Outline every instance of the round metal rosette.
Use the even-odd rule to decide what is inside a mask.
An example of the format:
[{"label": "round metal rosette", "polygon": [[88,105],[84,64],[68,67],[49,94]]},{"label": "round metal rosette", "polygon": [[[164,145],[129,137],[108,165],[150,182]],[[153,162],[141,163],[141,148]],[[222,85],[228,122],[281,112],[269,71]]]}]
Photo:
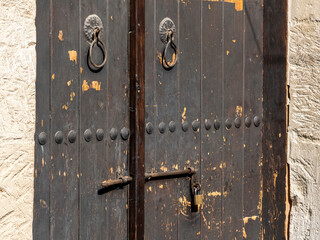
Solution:
[{"label": "round metal rosette", "polygon": [[97,15],[93,14],[91,15],[90,15],[85,19],[84,26],[84,33],[89,42],[92,42],[93,40],[94,35],[94,31],[99,28],[101,35],[100,35],[102,38],[104,30],[102,21]]},{"label": "round metal rosette", "polygon": [[166,17],[160,22],[159,27],[159,33],[161,41],[165,44],[167,44],[168,40],[168,34],[169,34],[171,30],[174,36],[176,32],[176,28],[174,23],[170,18]]}]

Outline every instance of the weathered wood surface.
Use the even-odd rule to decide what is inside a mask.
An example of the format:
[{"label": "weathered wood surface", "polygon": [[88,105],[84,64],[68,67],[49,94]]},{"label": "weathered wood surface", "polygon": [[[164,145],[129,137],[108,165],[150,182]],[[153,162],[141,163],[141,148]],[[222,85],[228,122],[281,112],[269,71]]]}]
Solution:
[{"label": "weathered wood surface", "polygon": [[[81,66],[83,70],[81,76],[81,131],[82,136],[86,129],[90,129],[93,134],[92,141],[88,142],[82,137],[81,141],[80,206],[80,239],[127,239],[127,186],[118,190],[97,192],[100,187],[102,180],[113,179],[128,175],[127,142],[121,139],[120,132],[123,127],[129,128],[128,119],[128,68],[127,45],[128,1],[95,1],[83,1],[81,5],[81,24],[85,21],[86,17],[93,13],[97,14],[102,20],[104,27],[104,33],[102,39],[105,43],[107,48],[107,62],[104,68],[98,72],[90,71],[87,65],[87,57],[89,44],[85,38],[81,37]],[[104,141],[98,141],[95,134],[98,129],[104,129]],[[97,57],[95,62],[102,62],[101,50],[97,48],[93,52]],[[110,132],[112,128],[116,129],[118,134],[115,140],[110,139]]]},{"label": "weathered wood surface", "polygon": [[[274,1],[248,0],[242,1],[158,0],[142,1],[116,0],[48,1],[37,1],[37,105],[35,161],[34,239],[262,239],[284,239],[285,227],[286,99],[285,80],[286,74],[286,31],[285,24],[274,25],[274,20],[285,23],[287,4]],[[102,20],[104,27],[103,39],[107,48],[107,64],[101,71],[93,72],[87,67],[88,42],[83,33],[84,19],[91,14],[97,14]],[[187,166],[194,167],[202,187],[201,192],[204,196],[204,205],[199,212],[192,212],[192,200],[189,177],[167,179],[145,182],[144,172],[161,172],[183,169]],[[178,48],[178,61],[176,66],[167,72],[161,65],[161,56],[164,45],[159,38],[159,24],[164,17],[172,18],[176,26],[174,41]],[[121,176],[131,176],[134,180],[122,188],[101,189],[101,181],[111,179],[117,179]],[[121,138],[120,132],[123,127],[130,129],[130,141]],[[47,132],[47,143],[40,146],[38,139],[39,132]],[[70,130],[75,130],[77,134],[76,143],[70,143],[67,137]],[[63,131],[63,140],[60,145],[55,142],[56,131]],[[98,129],[104,129],[104,138],[101,142],[95,137]],[[96,62],[103,58],[97,47],[93,52]],[[84,133],[89,128],[92,133],[91,141],[84,140]],[[117,138],[112,140],[109,133],[112,128],[117,129]],[[145,127],[148,123],[153,125],[152,134],[146,133]],[[165,131],[161,134],[159,127],[160,123],[165,123]],[[174,132],[169,130],[170,121],[176,124]],[[188,131],[182,131],[182,123],[188,123]],[[193,125],[198,120],[201,128],[193,130]],[[260,118],[260,124],[255,127],[254,120],[256,116]],[[247,118],[251,120],[251,126],[244,125]],[[242,124],[238,127],[234,126],[237,118]],[[232,126],[227,128],[227,118]]]},{"label": "weathered wood surface", "polygon": [[[244,20],[245,38],[244,46],[245,44],[244,57],[245,64],[244,73],[244,106],[243,110],[244,120],[248,117],[253,121],[254,116],[262,117],[263,111],[262,106],[263,96],[262,92],[263,78],[263,67],[262,63],[263,55],[263,7],[260,1],[252,1],[246,0],[244,6],[245,16]],[[263,182],[262,175],[262,146],[261,142],[262,134],[262,124],[257,129],[252,121],[252,127],[244,129],[244,145],[243,186],[244,195],[243,200],[243,236],[249,239],[258,239],[262,237],[261,227],[262,187]]]},{"label": "weathered wood surface", "polygon": [[[79,36],[80,30],[78,26],[79,18],[79,6],[75,0],[66,3],[63,1],[52,1],[51,30],[52,34],[51,39],[51,120],[51,132],[52,136],[51,149],[51,165],[50,206],[50,237],[53,239],[78,239],[78,225],[79,197],[78,193],[79,181],[77,176],[79,169],[80,158],[79,147],[79,133],[75,143],[70,143],[67,138],[68,132],[72,130],[78,132],[79,126],[79,113],[78,109],[79,101],[79,95],[78,91],[79,85],[79,58],[76,53],[79,53]],[[60,131],[63,133],[63,140],[61,144],[55,142],[55,134]]]},{"label": "weathered wood surface", "polygon": [[[158,36],[158,27],[161,20],[167,16],[172,17],[175,22],[178,11],[177,5],[172,5],[172,1],[167,0],[163,1],[146,1],[146,33],[146,109],[146,124],[151,123],[154,129],[152,134],[146,134],[145,141],[145,172],[160,172],[164,170],[170,171],[176,169],[181,169],[177,161],[178,157],[178,136],[180,124],[177,120],[178,112],[178,98],[177,67],[168,72],[164,70],[160,63],[163,44]],[[161,239],[176,239],[177,226],[178,202],[177,185],[184,180],[170,179],[147,182],[145,188],[145,239],[152,239],[155,235]],[[169,122],[174,120],[177,130],[174,132],[169,132]],[[164,133],[160,133],[159,126],[161,122],[165,123],[165,129]],[[175,36],[175,41],[178,41],[179,36]]]},{"label": "weathered wood surface", "polygon": [[[242,222],[243,201],[243,197],[246,193],[243,192],[243,165],[244,161],[243,154],[243,138],[242,134],[243,124],[243,95],[244,93],[243,84],[245,80],[243,77],[244,74],[243,69],[244,64],[243,59],[244,48],[243,27],[244,14],[243,11],[236,11],[233,4],[224,3],[224,16],[223,25],[224,29],[223,62],[224,75],[223,78],[223,96],[224,102],[223,126],[222,130],[224,146],[222,169],[223,169],[222,184],[223,189],[222,196],[222,239],[237,239],[242,238],[243,220]],[[234,122],[238,116],[241,120],[242,126],[236,129]],[[233,124],[229,131],[226,127],[228,119]]]},{"label": "weathered wood surface", "polygon": [[[125,128],[129,129],[129,59],[128,52],[129,48],[128,33],[129,0],[116,1],[112,0],[108,0],[106,3],[107,8],[106,23],[108,50],[108,59],[106,69],[107,73],[105,77],[107,81],[106,89],[107,93],[107,108],[105,125],[107,142],[106,147],[106,165],[107,173],[104,179],[116,179],[120,176],[129,176],[129,144],[128,140],[123,140],[120,135],[121,129]],[[128,239],[128,192],[130,187],[126,186],[117,190],[106,193],[105,200],[107,208],[105,212],[106,222],[103,227],[108,226],[107,231],[103,239]],[[109,138],[109,133],[112,128],[116,128],[118,132],[118,138],[114,141]],[[106,101],[104,98],[102,101]]]},{"label": "weathered wood surface", "polygon": [[[43,146],[36,145],[36,160],[34,239],[128,239],[128,186],[112,191],[101,190],[101,181],[109,179],[114,179],[128,175],[128,149],[129,141],[121,138],[120,131],[123,127],[129,129],[129,80],[128,37],[129,1],[67,1],[38,1],[37,24],[38,59],[37,90],[37,128],[36,137],[42,131],[48,132],[47,144]],[[102,19],[104,27],[104,34],[102,39],[106,44],[108,57],[106,66],[100,71],[94,73],[88,68],[87,59],[89,44],[83,32],[83,25],[87,15],[96,14]],[[67,137],[70,130],[76,131],[77,135],[75,143],[70,143]],[[96,47],[93,52],[93,56],[96,61],[101,61],[102,55],[100,49]],[[57,131],[62,131],[63,139],[61,144],[55,143],[55,135]],[[96,129],[104,129],[104,139],[99,142],[96,136]],[[111,141],[109,132],[112,128],[116,128],[118,132],[117,138]],[[84,138],[84,133],[89,128],[92,133],[92,139],[88,143]]]},{"label": "weathered wood surface", "polygon": [[[184,168],[186,164],[194,167],[197,171],[198,178],[202,177],[200,161],[200,157],[201,145],[200,146],[201,137],[199,129],[194,131],[192,126],[194,121],[200,121],[201,117],[201,107],[200,103],[201,97],[201,83],[200,85],[201,72],[201,1],[191,1],[186,4],[178,4],[179,13],[177,21],[177,29],[179,38],[177,43],[179,50],[179,61],[177,66],[179,79],[177,79],[179,86],[177,94],[179,107],[178,116],[178,124],[177,132],[179,135],[179,146],[177,150],[179,154],[178,161],[180,168]],[[178,197],[179,201],[178,208],[178,239],[201,239],[201,220],[200,212],[192,212],[192,205],[191,207],[192,198],[190,194],[190,183],[186,178],[178,187],[179,194]],[[181,125],[184,121],[189,123],[188,131],[182,132]]]},{"label": "weathered wood surface", "polygon": [[[201,167],[202,175],[201,184],[203,185],[205,193],[205,204],[201,215],[202,221],[206,223],[201,225],[201,233],[202,239],[221,239],[222,230],[221,223],[221,219],[222,209],[221,211],[222,189],[222,152],[223,140],[221,126],[218,130],[214,127],[214,123],[222,122],[223,97],[222,84],[223,71],[222,67],[222,58],[224,53],[222,48],[223,32],[223,3],[217,3],[215,4],[202,2],[202,31],[201,64],[202,68],[201,83],[201,107],[202,111],[201,118]],[[211,127],[208,131],[204,125],[211,123]]]},{"label": "weathered wood surface", "polygon": [[[257,239],[261,237],[262,175],[262,124],[256,127],[253,122],[255,115],[262,119],[262,82],[263,52],[262,39],[263,7],[261,1],[228,2],[210,1],[160,1],[153,0],[146,3],[146,79],[146,124],[152,122],[155,131],[151,134],[146,133],[146,171],[168,171],[176,165],[181,168],[188,164],[196,168],[200,177],[205,201],[203,209],[197,213],[191,212],[191,199],[188,179],[172,179],[149,183],[145,186],[146,196],[145,206],[146,232],[146,239],[157,238],[190,239],[227,239],[242,238]],[[178,64],[169,72],[161,66],[161,54],[164,46],[159,37],[158,27],[161,20],[167,16],[175,22],[176,28],[175,41],[179,50]],[[161,121],[168,125],[170,121],[177,121],[177,131],[171,134],[167,129],[164,134],[159,133],[158,126]],[[199,131],[194,131],[191,124],[195,120],[199,120],[201,127]],[[181,131],[181,125],[185,120],[190,124],[187,132]],[[210,130],[205,129],[205,121],[209,119],[212,125]],[[248,116],[251,120],[250,128],[245,126],[245,120]],[[235,125],[236,117],[242,122],[238,129]],[[220,121],[220,129],[214,128],[214,121]],[[232,125],[229,130],[226,126],[227,118]]]},{"label": "weathered wood surface", "polygon": [[[50,71],[51,56],[50,41],[50,15],[47,11],[43,11],[43,9],[50,9],[49,0],[37,0],[37,17],[36,21],[37,35],[37,43],[36,47],[37,55],[36,90],[36,115],[35,150],[34,173],[34,198],[33,221],[33,239],[42,239],[43,235],[49,237],[50,231],[50,197],[49,193],[50,183],[50,147],[51,141],[48,140],[52,138],[50,128],[50,121],[49,117],[50,113],[50,84],[51,80]],[[38,137],[41,132],[46,133],[47,137],[46,144],[41,146]]]}]

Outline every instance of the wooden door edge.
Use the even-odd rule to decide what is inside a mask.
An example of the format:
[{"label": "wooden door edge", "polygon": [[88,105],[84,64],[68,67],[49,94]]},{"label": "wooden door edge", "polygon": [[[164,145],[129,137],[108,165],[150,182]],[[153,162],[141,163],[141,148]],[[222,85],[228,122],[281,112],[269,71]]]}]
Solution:
[{"label": "wooden door edge", "polygon": [[263,115],[262,138],[262,151],[263,155],[262,178],[262,239],[288,239],[288,200],[287,171],[287,73],[287,49],[288,4],[287,0],[283,1],[271,0],[264,0],[264,12],[263,55]]}]

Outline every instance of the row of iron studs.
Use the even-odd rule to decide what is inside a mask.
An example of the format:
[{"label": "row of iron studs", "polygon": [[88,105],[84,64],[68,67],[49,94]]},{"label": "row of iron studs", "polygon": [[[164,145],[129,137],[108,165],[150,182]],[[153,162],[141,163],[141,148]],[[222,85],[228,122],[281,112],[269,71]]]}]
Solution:
[{"label": "row of iron studs", "polygon": [[[63,141],[64,135],[62,131],[56,131],[54,138],[56,143],[60,145]],[[88,142],[92,141],[93,133],[89,128],[84,131],[84,139]],[[76,140],[76,136],[77,134],[75,130],[70,130],[67,136],[70,143],[74,143]],[[39,140],[40,145],[45,145],[47,140],[47,135],[45,132],[41,132],[38,137],[38,142]],[[129,137],[129,129],[123,127],[120,132],[121,138],[126,141]],[[104,129],[96,129],[96,137],[98,141],[102,141],[104,138]],[[118,131],[115,127],[110,130],[110,138],[115,141],[118,135]],[[192,122],[192,129],[197,132],[200,127],[200,121],[196,120]],[[146,132],[151,135],[153,131],[153,124],[149,122],[146,125]],[[160,133],[163,134],[166,129],[166,124],[163,122],[161,122],[158,127]],[[169,131],[173,133],[176,129],[176,124],[173,120],[169,124]],[[205,121],[205,126],[206,130],[210,130],[212,128],[212,124],[211,120],[207,119]],[[261,121],[259,117],[256,116],[253,118],[254,126],[259,127]],[[234,121],[235,128],[240,128],[241,124],[241,118],[237,117]],[[188,131],[189,125],[187,121],[184,121],[181,126],[181,127],[184,132]],[[245,125],[248,129],[251,126],[252,122],[251,118],[247,117],[245,120]],[[229,129],[232,127],[232,123],[231,119],[226,119],[225,124],[226,128]],[[216,130],[220,129],[220,121],[216,119],[213,125]]]},{"label": "row of iron studs", "polygon": [[[166,128],[166,124],[164,122],[160,122],[159,126],[158,124],[158,129],[161,134],[165,133]],[[192,122],[192,129],[197,132],[200,127],[200,121],[196,120]],[[148,134],[152,134],[154,128],[152,123],[148,122],[146,125],[146,131]],[[169,124],[169,131],[173,133],[176,129],[176,124],[174,121],[170,121]],[[205,128],[206,130],[210,130],[212,128],[212,124],[211,120],[207,119],[205,121]],[[259,117],[255,116],[253,119],[253,124],[254,122],[255,127],[259,127],[261,121]],[[236,128],[240,128],[241,126],[241,118],[238,117],[234,120],[234,124]],[[189,125],[187,121],[184,121],[181,125],[181,127],[184,132],[188,131]],[[245,125],[248,129],[251,126],[252,122],[251,118],[247,117],[245,120]],[[232,127],[232,120],[228,118],[225,122],[225,125],[228,130]],[[220,121],[216,119],[213,125],[216,130],[220,129]]]},{"label": "row of iron studs", "polygon": [[[57,144],[61,144],[63,142],[64,136],[63,132],[61,131],[57,131],[54,136],[55,141]],[[77,134],[75,130],[70,130],[68,133],[67,138],[70,143],[75,143]],[[86,129],[84,132],[84,138],[86,142],[90,142],[91,141],[93,137],[93,133],[90,129]],[[45,132],[41,132],[38,137],[38,142],[39,140],[40,145],[45,145],[47,141],[47,135]],[[125,141],[129,138],[129,130],[125,127],[121,129],[120,134],[121,138]],[[97,129],[95,134],[98,141],[102,141],[104,138],[104,130],[102,129]],[[115,141],[118,135],[118,131],[115,127],[110,130],[110,138]]]}]

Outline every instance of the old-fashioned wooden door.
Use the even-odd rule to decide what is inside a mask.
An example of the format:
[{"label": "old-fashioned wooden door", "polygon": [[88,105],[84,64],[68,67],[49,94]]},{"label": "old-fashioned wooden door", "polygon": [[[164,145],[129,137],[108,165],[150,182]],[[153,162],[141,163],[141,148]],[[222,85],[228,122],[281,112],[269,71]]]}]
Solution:
[{"label": "old-fashioned wooden door", "polygon": [[271,34],[272,16],[276,16],[277,3],[258,0],[76,0],[37,0],[37,105],[35,151],[34,239],[193,239],[283,239],[285,212],[285,135],[285,81],[279,81],[285,71],[285,59],[279,49],[285,42]]}]

